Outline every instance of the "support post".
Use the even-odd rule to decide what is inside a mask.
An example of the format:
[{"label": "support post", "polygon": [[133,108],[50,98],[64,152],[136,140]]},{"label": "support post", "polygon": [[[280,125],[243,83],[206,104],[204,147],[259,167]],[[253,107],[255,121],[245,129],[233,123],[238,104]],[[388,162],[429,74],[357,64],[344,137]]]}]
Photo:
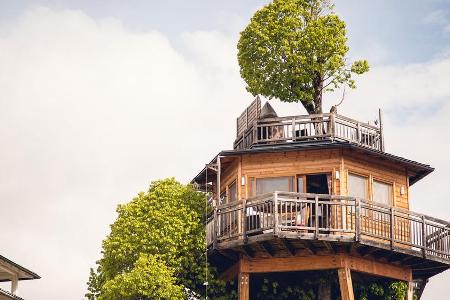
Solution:
[{"label": "support post", "polygon": [[394,248],[395,236],[395,208],[393,207],[391,207],[390,212],[390,246],[392,250]]},{"label": "support post", "polygon": [[315,234],[314,234],[316,239],[318,238],[319,232],[319,203],[318,196],[316,193],[315,198],[315,222]]},{"label": "support post", "polygon": [[249,273],[245,273],[241,272],[238,275],[238,295],[239,295],[238,299],[241,300],[247,300],[251,299],[249,297]]},{"label": "support post", "polygon": [[248,238],[247,237],[247,216],[246,209],[247,211],[246,203],[246,199],[243,199],[242,208],[242,216],[241,220],[242,224],[242,236],[245,244],[246,243],[247,243]]},{"label": "support post", "polygon": [[338,271],[339,282],[341,294],[341,299],[344,300],[354,300],[354,296],[353,287],[352,283],[351,272],[349,268],[345,267],[346,268],[339,268]]},{"label": "support post", "polygon": [[274,206],[273,211],[274,209],[274,235],[277,236],[278,234],[279,224],[278,207],[278,193],[276,190],[274,193],[274,203],[273,201]]},{"label": "support post", "polygon": [[355,241],[359,241],[360,240],[361,226],[361,202],[359,198],[355,198]]},{"label": "support post", "polygon": [[379,120],[380,136],[380,149],[383,153],[385,150],[384,140],[383,129],[382,112],[382,111],[383,110],[379,109]]},{"label": "support post", "polygon": [[406,284],[408,284],[408,287],[406,296],[406,300],[413,300],[414,288],[413,282],[411,281],[410,281]]},{"label": "support post", "polygon": [[18,277],[17,275],[13,275],[11,279],[11,293],[15,295],[17,294],[18,290]]},{"label": "support post", "polygon": [[427,238],[426,225],[425,216],[422,216],[422,237],[423,249],[423,253],[422,253],[424,258],[426,258],[427,242]]}]

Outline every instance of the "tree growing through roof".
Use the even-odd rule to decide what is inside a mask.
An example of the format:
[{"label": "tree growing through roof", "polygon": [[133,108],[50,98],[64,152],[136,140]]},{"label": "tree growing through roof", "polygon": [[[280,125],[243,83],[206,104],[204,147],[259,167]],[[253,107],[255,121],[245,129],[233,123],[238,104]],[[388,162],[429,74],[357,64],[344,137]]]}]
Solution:
[{"label": "tree growing through roof", "polygon": [[355,83],[352,78],[352,74],[362,74],[370,70],[367,60],[356,61],[349,66],[346,55],[348,51],[345,23],[333,12],[333,6],[329,0],[275,0],[255,13],[248,25],[241,34],[238,44],[238,58],[241,76],[247,84],[247,90],[254,95],[263,95],[270,99],[277,98],[284,102],[300,102],[309,114],[315,114],[322,113],[322,96],[324,91],[332,91],[343,85],[355,88]]},{"label": "tree growing through roof", "polygon": [[[204,293],[205,271],[205,235],[204,228],[205,206],[205,195],[196,191],[190,186],[182,185],[171,178],[153,182],[147,193],[141,193],[129,203],[117,206],[118,217],[111,227],[111,232],[102,243],[102,258],[98,261],[96,270],[91,269],[86,297],[91,300],[100,300],[169,299],[200,299]],[[219,292],[223,286],[211,277],[208,279],[212,293],[215,287]],[[213,274],[214,270],[210,269],[208,274]]]}]

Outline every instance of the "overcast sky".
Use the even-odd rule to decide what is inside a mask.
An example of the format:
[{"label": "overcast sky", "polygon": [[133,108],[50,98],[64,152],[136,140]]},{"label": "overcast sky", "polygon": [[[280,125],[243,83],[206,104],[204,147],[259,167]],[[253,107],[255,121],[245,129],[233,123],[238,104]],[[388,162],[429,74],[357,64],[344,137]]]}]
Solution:
[{"label": "overcast sky", "polygon": [[[235,117],[254,99],[245,90],[236,61],[236,44],[239,34],[254,11],[268,1],[233,0],[221,1],[130,0],[92,1],[42,1],[0,0],[0,229],[0,253],[40,274],[43,279],[19,284],[23,298],[40,300],[81,299],[85,292],[90,268],[100,256],[101,241],[109,231],[109,224],[114,221],[116,204],[128,201],[140,191],[145,191],[152,180],[173,175],[182,182],[188,182],[219,150],[230,149],[235,135]],[[450,154],[450,0],[368,1],[337,1],[337,12],[347,21],[351,59],[367,58],[373,69],[358,80],[358,90],[349,92],[339,112],[364,121],[376,119],[378,106],[385,111],[386,151],[434,166],[436,171],[411,188],[411,209],[450,221],[450,203],[448,196]],[[432,279],[425,292],[424,299],[441,299],[450,293],[450,271]],[[283,105],[274,100],[273,105],[282,114],[303,114],[300,104]],[[328,95],[325,109],[338,100],[338,95]]]}]

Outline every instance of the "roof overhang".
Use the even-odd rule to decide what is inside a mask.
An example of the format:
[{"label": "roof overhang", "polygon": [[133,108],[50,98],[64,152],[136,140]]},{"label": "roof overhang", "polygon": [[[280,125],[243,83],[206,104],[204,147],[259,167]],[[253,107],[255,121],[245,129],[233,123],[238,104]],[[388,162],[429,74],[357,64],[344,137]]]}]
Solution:
[{"label": "roof overhang", "polygon": [[[367,155],[392,162],[403,166],[408,170],[409,184],[412,185],[435,170],[429,165],[410,160],[399,156],[361,146],[352,143],[327,139],[323,140],[269,145],[258,145],[249,149],[239,150],[228,150],[222,151],[214,157],[210,164],[216,163],[218,157],[230,158],[248,154],[285,152],[292,151],[299,151],[323,149],[339,149],[343,148],[352,150],[363,153]],[[205,172],[207,168],[206,166],[192,181],[198,183],[205,180]],[[214,174],[216,173],[212,171],[208,174],[208,178]]]},{"label": "roof overhang", "polygon": [[12,275],[16,275],[18,280],[27,280],[40,279],[41,277],[35,273],[20,265],[10,260],[5,257],[0,255],[0,282],[9,281],[11,281]]}]

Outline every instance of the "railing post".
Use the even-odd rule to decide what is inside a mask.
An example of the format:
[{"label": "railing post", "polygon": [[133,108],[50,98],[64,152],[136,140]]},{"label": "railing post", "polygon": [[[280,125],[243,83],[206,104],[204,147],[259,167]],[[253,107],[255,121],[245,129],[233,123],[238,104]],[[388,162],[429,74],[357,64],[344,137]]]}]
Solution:
[{"label": "railing post", "polygon": [[361,227],[360,217],[361,203],[359,198],[355,198],[355,241],[360,241]]},{"label": "railing post", "polygon": [[315,196],[315,234],[314,234],[316,239],[318,238],[319,232],[319,201],[317,193]]},{"label": "railing post", "polygon": [[357,122],[357,137],[356,135],[357,140],[357,144],[360,144],[361,142],[361,133],[360,122]]},{"label": "railing post", "polygon": [[331,112],[329,121],[330,123],[330,129],[331,139],[334,139],[335,137],[335,115],[336,114],[332,113]]},{"label": "railing post", "polygon": [[278,210],[278,193],[276,190],[274,193],[273,205],[274,203],[273,211],[274,209],[274,235],[277,236],[278,234],[279,227]]},{"label": "railing post", "polygon": [[426,258],[427,242],[426,227],[426,222],[425,217],[423,214],[421,218],[422,220],[422,239],[423,249],[422,247],[423,253],[423,257]]},{"label": "railing post", "polygon": [[384,139],[383,130],[383,126],[382,111],[383,110],[379,109],[379,119],[380,141],[380,148],[379,150],[383,152],[385,151]]},{"label": "railing post", "polygon": [[391,207],[390,212],[390,244],[392,250],[394,248],[395,234],[395,208],[393,207]]},{"label": "railing post", "polygon": [[214,218],[213,225],[213,249],[217,249],[217,244],[218,226],[218,218],[217,207],[214,207],[214,211],[213,218]]},{"label": "railing post", "polygon": [[292,122],[292,140],[295,141],[297,139],[296,135],[295,124],[295,117],[293,117]]},{"label": "railing post", "polygon": [[241,219],[242,225],[242,234],[244,242],[245,243],[247,243],[247,223],[246,206],[246,199],[243,199],[242,210],[242,221]]}]

